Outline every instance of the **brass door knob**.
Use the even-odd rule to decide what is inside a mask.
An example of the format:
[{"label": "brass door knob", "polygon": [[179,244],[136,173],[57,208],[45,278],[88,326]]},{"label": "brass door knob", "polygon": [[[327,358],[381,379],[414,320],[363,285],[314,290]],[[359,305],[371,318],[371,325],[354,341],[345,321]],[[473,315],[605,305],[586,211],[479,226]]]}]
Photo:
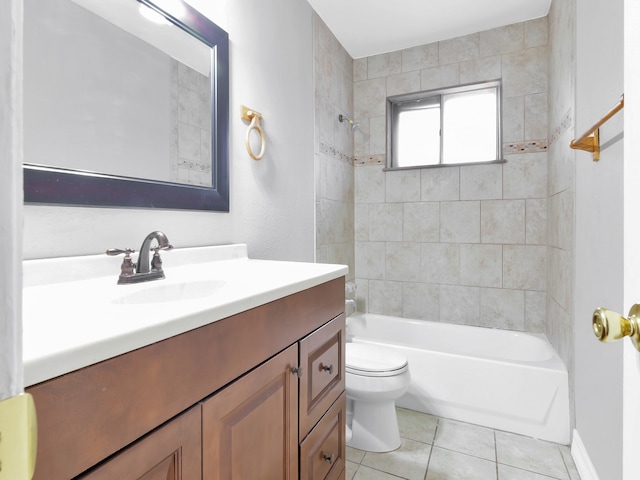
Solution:
[{"label": "brass door knob", "polygon": [[603,308],[599,308],[594,311],[592,319],[592,325],[595,336],[602,342],[608,342],[620,339],[626,336],[629,336],[636,349],[640,351],[640,304],[636,304],[631,307],[627,319],[616,312]]}]

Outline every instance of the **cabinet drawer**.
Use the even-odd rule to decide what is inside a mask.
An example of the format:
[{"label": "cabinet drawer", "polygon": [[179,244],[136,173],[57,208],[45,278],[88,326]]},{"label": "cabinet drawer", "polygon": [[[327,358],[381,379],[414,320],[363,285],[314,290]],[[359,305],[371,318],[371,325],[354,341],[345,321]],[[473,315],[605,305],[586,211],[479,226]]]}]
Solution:
[{"label": "cabinet drawer", "polygon": [[300,381],[300,405],[299,438],[303,439],[345,389],[345,366],[344,362],[345,348],[345,314],[337,317],[305,338],[300,343],[300,365],[304,368]]},{"label": "cabinet drawer", "polygon": [[343,392],[325,415],[302,443],[300,447],[300,480],[334,480],[344,478],[345,458],[346,451],[345,442],[346,402],[346,393]]}]

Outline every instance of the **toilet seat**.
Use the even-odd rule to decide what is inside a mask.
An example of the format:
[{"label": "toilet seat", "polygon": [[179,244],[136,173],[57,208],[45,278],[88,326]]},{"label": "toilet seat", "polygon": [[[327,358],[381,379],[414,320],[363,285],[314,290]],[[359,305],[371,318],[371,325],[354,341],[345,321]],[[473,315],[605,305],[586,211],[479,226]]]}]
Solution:
[{"label": "toilet seat", "polygon": [[346,343],[346,372],[356,375],[371,377],[387,377],[400,375],[408,370],[408,361],[405,356],[392,350],[368,344],[358,343]]}]

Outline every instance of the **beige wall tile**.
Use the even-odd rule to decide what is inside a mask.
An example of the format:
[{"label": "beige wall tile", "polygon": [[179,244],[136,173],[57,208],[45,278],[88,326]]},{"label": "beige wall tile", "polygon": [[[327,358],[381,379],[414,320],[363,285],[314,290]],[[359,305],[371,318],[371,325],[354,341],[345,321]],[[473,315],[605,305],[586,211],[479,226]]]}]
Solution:
[{"label": "beige wall tile", "polygon": [[413,242],[439,242],[439,204],[436,202],[422,202],[420,203],[405,203],[403,206],[403,240]]},{"label": "beige wall tile", "polygon": [[479,57],[479,34],[473,34],[464,36],[442,41],[439,42],[439,59],[440,65],[447,65],[473,59]]},{"label": "beige wall tile", "polygon": [[486,57],[465,61],[460,63],[460,83],[463,84],[480,82],[500,79],[502,75],[502,64],[500,55],[496,55],[494,56]]},{"label": "beige wall tile", "polygon": [[369,204],[356,204],[354,207],[355,227],[354,230],[355,241],[363,242],[369,240]]},{"label": "beige wall tile", "polygon": [[442,202],[440,206],[440,238],[442,242],[471,243],[480,243],[480,201],[460,201],[458,202]]},{"label": "beige wall tile", "polygon": [[402,71],[405,72],[420,70],[438,66],[439,62],[439,47],[437,42],[429,44],[418,46],[402,50]]},{"label": "beige wall tile", "polygon": [[386,154],[386,116],[378,116],[370,119],[370,144],[369,149],[371,155]]},{"label": "beige wall tile", "polygon": [[548,241],[550,246],[561,248],[565,250],[571,250],[573,247],[573,231],[574,203],[575,203],[573,191],[569,190],[565,190],[549,198],[549,228],[550,228]]},{"label": "beige wall tile", "polygon": [[356,274],[358,278],[369,279],[384,279],[385,275],[385,242],[355,242],[355,260]]},{"label": "beige wall tile", "polygon": [[480,289],[475,287],[440,285],[440,321],[444,322],[469,325],[479,325],[480,319]]},{"label": "beige wall tile", "polygon": [[368,279],[356,278],[355,282],[356,284],[356,292],[355,296],[357,304],[357,311],[362,312],[368,312],[368,291],[369,281]]},{"label": "beige wall tile", "polygon": [[524,140],[524,96],[520,96],[516,97],[503,98],[502,105],[502,131],[503,137],[502,139],[504,143],[511,142],[518,142]]},{"label": "beige wall tile", "polygon": [[525,47],[528,48],[537,46],[546,45],[548,41],[548,17],[543,17],[525,22]]},{"label": "beige wall tile", "polygon": [[441,168],[429,168],[420,170],[421,174],[421,199],[424,201],[429,201],[458,200],[460,197],[460,167],[445,167]]},{"label": "beige wall tile", "polygon": [[367,58],[361,58],[353,60],[353,78],[354,82],[364,81],[368,79],[368,63]]},{"label": "beige wall tile", "polygon": [[354,168],[355,180],[355,203],[383,203],[385,199],[385,190],[384,173],[381,166],[367,166]]},{"label": "beige wall tile", "polygon": [[370,155],[370,143],[371,139],[370,128],[370,118],[358,119],[356,117],[356,121],[360,123],[359,127],[353,132],[354,146],[354,156],[365,156]]},{"label": "beige wall tile", "polygon": [[572,251],[568,251],[553,247],[549,247],[549,276],[548,295],[552,298],[566,311],[571,311],[572,307],[571,303],[572,281]]},{"label": "beige wall tile", "polygon": [[369,239],[372,241],[402,241],[403,208],[401,204],[371,204],[369,207]]},{"label": "beige wall tile", "polygon": [[502,246],[498,245],[462,244],[460,247],[460,283],[463,285],[472,286],[493,287],[498,288],[502,287]]},{"label": "beige wall tile", "polygon": [[513,290],[490,288],[484,288],[480,290],[480,325],[495,328],[501,328],[511,330],[525,330],[525,292],[521,290]]},{"label": "beige wall tile", "polygon": [[421,71],[421,90],[430,90],[459,85],[460,81],[460,73],[459,63],[430,68],[425,69]]},{"label": "beige wall tile", "polygon": [[383,77],[354,83],[354,114],[356,118],[361,118],[385,115],[386,103],[386,79]]},{"label": "beige wall tile", "polygon": [[402,282],[371,280],[369,282],[369,300],[368,311],[372,313],[395,316],[402,316]]},{"label": "beige wall tile", "polygon": [[547,97],[546,93],[530,95],[525,96],[525,140],[531,140],[547,138]]},{"label": "beige wall tile", "polygon": [[353,241],[353,209],[349,205],[339,202],[324,199],[320,199],[316,202],[317,210],[317,220],[321,226],[330,226],[330,228],[325,228],[317,229],[317,241],[318,245]]},{"label": "beige wall tile", "polygon": [[391,96],[420,91],[421,79],[421,75],[419,71],[410,72],[389,76],[387,78],[387,96]]},{"label": "beige wall tile", "polygon": [[448,284],[457,285],[460,281],[460,244],[422,243],[422,281],[434,284]]},{"label": "beige wall tile", "polygon": [[460,200],[473,200],[498,199],[502,198],[502,185],[503,181],[502,174],[502,164],[492,164],[488,165],[471,165],[460,168]]},{"label": "beige wall tile", "polygon": [[509,53],[504,55],[502,60],[503,82],[503,93],[504,97],[520,96],[547,92],[547,51],[545,46],[541,46]]},{"label": "beige wall tile", "polygon": [[547,245],[547,199],[528,199],[526,202],[526,244]]},{"label": "beige wall tile", "polygon": [[421,257],[421,246],[419,243],[407,242],[387,242],[386,247],[385,265],[386,279],[399,281],[418,282],[421,278],[421,266],[417,259]]},{"label": "beige wall tile", "polygon": [[525,244],[525,200],[492,200],[490,201],[483,201],[481,207],[481,238],[483,243],[506,244]]},{"label": "beige wall tile", "polygon": [[409,318],[434,321],[439,321],[439,298],[440,290],[438,286],[429,284],[404,282],[402,286],[402,302],[403,310],[402,317]]},{"label": "beige wall tile", "polygon": [[530,332],[539,333],[545,333],[546,309],[546,292],[529,291],[525,291],[525,330]]},{"label": "beige wall tile", "polygon": [[481,32],[479,35],[479,51],[481,57],[503,54],[523,49],[525,44],[525,23],[517,23]]},{"label": "beige wall tile", "polygon": [[545,291],[546,287],[547,257],[547,246],[522,245],[503,245],[503,252],[504,269],[503,278],[503,288],[515,289]]},{"label": "beige wall tile", "polygon": [[503,167],[503,171],[504,191],[503,195],[505,199],[524,198],[546,198],[547,194],[546,182],[547,174],[547,153],[528,153],[530,154],[509,155],[504,158],[508,161]]},{"label": "beige wall tile", "polygon": [[416,169],[411,169],[407,170],[403,170],[389,171],[385,172],[386,192],[386,202],[412,202],[419,201],[421,193],[420,178],[420,170]]},{"label": "beige wall tile", "polygon": [[400,51],[393,52],[387,53],[368,57],[368,78],[371,79],[380,77],[384,77],[401,73],[402,69],[402,55]]}]

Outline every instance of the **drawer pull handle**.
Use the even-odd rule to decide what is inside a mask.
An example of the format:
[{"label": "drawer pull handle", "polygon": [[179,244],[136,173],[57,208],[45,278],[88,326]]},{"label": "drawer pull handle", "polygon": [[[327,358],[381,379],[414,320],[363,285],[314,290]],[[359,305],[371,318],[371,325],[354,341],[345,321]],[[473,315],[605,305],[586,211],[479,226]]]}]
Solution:
[{"label": "drawer pull handle", "polygon": [[334,460],[334,455],[332,454],[325,454],[327,453],[323,454],[323,459],[329,462],[329,464],[332,464]]},{"label": "drawer pull handle", "polygon": [[300,364],[299,366],[294,366],[291,368],[291,372],[294,374],[296,374],[299,378],[302,377],[303,373],[303,368]]},{"label": "drawer pull handle", "polygon": [[333,365],[322,365],[322,370],[328,372],[329,374],[333,374],[334,369]]}]

